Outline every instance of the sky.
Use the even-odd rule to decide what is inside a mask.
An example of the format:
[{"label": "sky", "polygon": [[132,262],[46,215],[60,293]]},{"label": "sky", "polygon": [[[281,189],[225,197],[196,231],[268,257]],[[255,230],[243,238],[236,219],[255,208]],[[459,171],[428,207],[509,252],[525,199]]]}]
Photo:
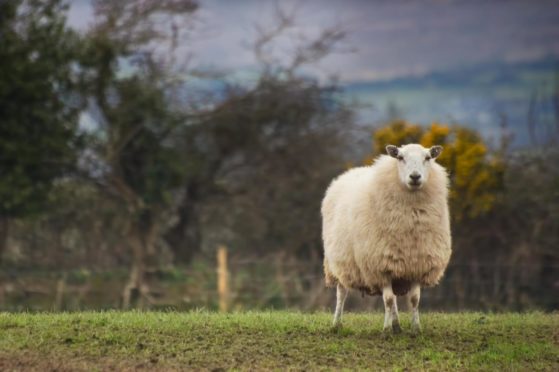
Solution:
[{"label": "sky", "polygon": [[[555,125],[554,111],[547,101],[552,91],[559,59],[559,0],[317,0],[199,0],[200,7],[193,18],[193,30],[191,36],[179,50],[184,56],[189,55],[190,67],[222,72],[230,79],[250,85],[258,77],[254,55],[249,46],[255,38],[256,24],[265,29],[274,26],[274,11],[277,7],[296,15],[296,25],[274,44],[274,55],[284,60],[301,34],[311,39],[327,27],[338,26],[346,31],[347,36],[334,54],[300,72],[324,81],[335,75],[344,91],[342,99],[357,103],[356,117],[359,124],[377,126],[389,121],[391,107],[396,107],[401,118],[424,125],[434,122],[456,123],[473,128],[487,138],[499,138],[502,118],[506,117],[516,145],[521,146],[529,142],[526,120],[534,94],[538,94],[538,127],[545,128]],[[69,25],[85,31],[93,20],[91,0],[72,0],[69,15]],[[210,79],[191,80],[189,87],[199,84],[206,89],[213,86]],[[547,68],[528,67],[545,61]],[[423,83],[408,85],[415,80]]]},{"label": "sky", "polygon": [[[296,13],[298,26],[291,35],[299,33],[312,37],[326,26],[339,25],[349,34],[340,50],[311,69],[320,78],[334,75],[344,82],[375,81],[410,76],[419,76],[433,72],[451,70],[478,64],[493,62],[515,63],[537,60],[547,56],[559,57],[559,1],[533,0],[458,1],[446,0],[400,1],[328,0],[284,1],[262,0],[202,0],[196,16],[195,33],[186,49],[193,53],[195,66],[236,71],[249,70],[254,67],[253,55],[248,46],[255,36],[255,23],[267,27],[273,23],[274,8],[278,6]],[[93,19],[91,5],[89,0],[75,0],[70,2],[69,24],[79,29],[85,30]],[[279,42],[277,49],[280,54],[288,51],[293,39],[285,38]]]}]

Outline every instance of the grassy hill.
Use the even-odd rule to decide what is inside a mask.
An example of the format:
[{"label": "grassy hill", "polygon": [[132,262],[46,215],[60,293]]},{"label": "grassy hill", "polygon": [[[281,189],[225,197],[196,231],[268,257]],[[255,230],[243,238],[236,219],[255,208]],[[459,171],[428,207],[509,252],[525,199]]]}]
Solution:
[{"label": "grassy hill", "polygon": [[326,313],[305,314],[294,312],[271,311],[225,314],[202,312],[178,313],[172,312],[94,312],[52,314],[0,313],[0,370],[135,370],[139,369],[160,370],[202,369],[215,370],[240,369],[244,370],[285,369],[316,370],[320,369],[449,370],[559,370],[559,314],[530,313],[526,314],[428,313],[422,315],[423,333],[415,338],[409,330],[409,314],[402,313],[404,332],[398,335],[383,334],[382,329],[382,314],[347,314],[343,327],[338,330],[330,328],[331,315]]},{"label": "grassy hill", "polygon": [[429,124],[434,121],[456,123],[474,128],[488,138],[499,139],[502,121],[505,117],[509,130],[514,134],[514,146],[522,146],[529,143],[527,121],[531,99],[537,98],[534,108],[537,112],[536,123],[542,130],[541,137],[545,133],[543,129],[554,124],[556,119],[550,97],[556,88],[558,65],[555,58],[549,57],[538,61],[521,63],[487,63],[469,66],[448,71],[435,72],[421,76],[403,77],[385,81],[357,82],[344,85],[346,96],[350,101],[355,100],[364,106],[358,110],[360,121],[367,123],[386,121],[388,108],[392,106],[398,109],[398,116],[417,123]]}]

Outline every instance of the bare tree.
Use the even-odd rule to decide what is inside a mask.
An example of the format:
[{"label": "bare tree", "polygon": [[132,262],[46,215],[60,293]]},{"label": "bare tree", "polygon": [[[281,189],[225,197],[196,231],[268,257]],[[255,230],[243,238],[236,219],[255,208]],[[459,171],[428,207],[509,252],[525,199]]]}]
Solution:
[{"label": "bare tree", "polygon": [[[255,24],[256,37],[252,44],[253,53],[264,74],[285,74],[287,78],[294,78],[296,73],[302,68],[314,65],[333,53],[348,51],[340,47],[346,36],[346,30],[340,25],[334,25],[323,28],[318,35],[311,37],[301,31],[297,21],[297,12],[295,8],[290,10],[276,6],[274,13],[274,20],[272,26],[264,26],[260,24]],[[289,39],[292,45],[289,51],[276,52],[283,39]]]},{"label": "bare tree", "polygon": [[[98,0],[94,3],[95,23],[86,36],[87,47],[83,60],[84,89],[90,100],[90,110],[96,118],[100,130],[92,136],[88,150],[90,162],[84,167],[91,179],[107,194],[115,198],[122,204],[129,216],[129,224],[125,234],[131,249],[132,262],[129,280],[123,292],[123,308],[130,307],[135,293],[139,295],[139,306],[150,300],[149,291],[145,276],[148,266],[156,261],[156,244],[161,232],[161,220],[172,202],[172,191],[181,185],[184,173],[180,168],[180,157],[172,144],[172,139],[181,128],[186,117],[174,108],[167,93],[173,88],[168,75],[173,61],[173,52],[187,27],[198,4],[190,0],[132,0],[118,1]],[[161,52],[158,48],[161,43],[168,44],[169,50]],[[124,78],[119,72],[125,68],[130,69]]]}]

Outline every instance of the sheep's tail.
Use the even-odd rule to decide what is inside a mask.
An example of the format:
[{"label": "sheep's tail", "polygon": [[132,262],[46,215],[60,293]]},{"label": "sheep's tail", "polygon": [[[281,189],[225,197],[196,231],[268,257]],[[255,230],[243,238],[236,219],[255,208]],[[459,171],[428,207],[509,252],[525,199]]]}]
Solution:
[{"label": "sheep's tail", "polygon": [[326,287],[334,287],[336,286],[338,281],[334,275],[330,272],[328,262],[325,256],[323,263],[324,267],[324,269],[325,283]]}]

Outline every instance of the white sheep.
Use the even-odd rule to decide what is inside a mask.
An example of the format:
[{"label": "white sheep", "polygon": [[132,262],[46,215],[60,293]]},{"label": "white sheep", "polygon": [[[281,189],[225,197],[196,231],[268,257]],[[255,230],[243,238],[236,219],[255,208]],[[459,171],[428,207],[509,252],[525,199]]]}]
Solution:
[{"label": "white sheep", "polygon": [[390,145],[385,148],[389,156],[381,155],[373,165],[351,169],[334,180],[329,187],[322,204],[325,282],[329,286],[337,285],[337,302],[334,317],[334,326],[340,325],[345,300],[350,288],[372,295],[382,295],[385,307],[384,331],[391,327],[394,332],[400,332],[396,296],[408,294],[412,310],[412,331],[420,331],[418,307],[421,287],[435,286],[444,273],[451,255],[451,239],[448,206],[448,177],[445,169],[433,160],[441,154],[442,146],[434,146],[428,149],[416,144],[409,144],[400,148]]}]

